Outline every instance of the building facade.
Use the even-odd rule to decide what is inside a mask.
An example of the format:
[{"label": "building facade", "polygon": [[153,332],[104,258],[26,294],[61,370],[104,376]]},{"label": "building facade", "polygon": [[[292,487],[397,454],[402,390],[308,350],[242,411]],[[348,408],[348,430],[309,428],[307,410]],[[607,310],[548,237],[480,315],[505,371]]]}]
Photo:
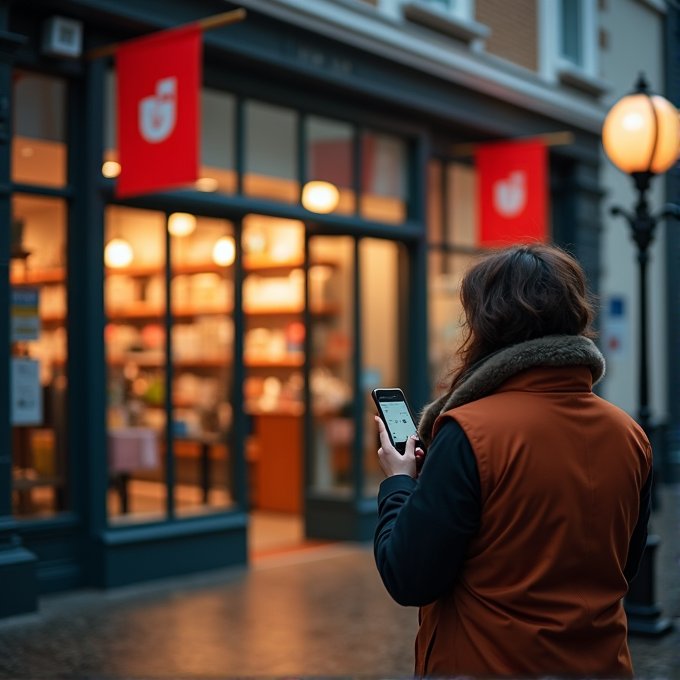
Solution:
[{"label": "building facade", "polygon": [[[238,5],[214,0],[36,0],[29,5],[0,1],[1,150],[0,251],[0,351],[11,357],[0,377],[0,560],[0,616],[34,610],[37,594],[87,585],[104,587],[245,563],[252,509],[300,515],[308,537],[347,540],[370,539],[377,514],[375,495],[380,480],[369,390],[377,386],[403,386],[415,411],[428,401],[448,362],[459,327],[458,280],[477,247],[474,170],[470,150],[475,143],[568,131],[573,143],[549,148],[551,238],[580,257],[595,292],[601,286],[602,160],[599,137],[610,86],[602,77],[600,20],[606,10],[593,0],[377,0],[246,0]],[[238,7],[248,9],[247,21],[205,33],[200,178],[196,185],[127,201],[115,199],[117,164],[114,60],[87,58],[90,50]],[[328,215],[311,212],[301,204],[302,186],[316,179],[336,185],[340,202]],[[56,53],[44,36],[61,16],[84,40],[79,59]],[[650,3],[626,2],[657,13]]]}]

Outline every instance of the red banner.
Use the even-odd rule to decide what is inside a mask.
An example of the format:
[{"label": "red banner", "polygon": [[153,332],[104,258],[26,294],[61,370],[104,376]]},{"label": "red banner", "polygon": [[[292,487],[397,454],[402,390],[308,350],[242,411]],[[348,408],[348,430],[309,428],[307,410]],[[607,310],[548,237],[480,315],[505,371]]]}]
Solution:
[{"label": "red banner", "polygon": [[548,233],[548,177],[547,154],[545,144],[539,141],[524,142],[508,142],[480,145],[476,152],[476,165],[478,176],[479,243],[483,246],[496,247],[546,240]]},{"label": "red banner", "polygon": [[192,27],[164,31],[124,43],[116,51],[118,118],[118,142],[121,171],[117,181],[116,196],[126,197],[149,193],[197,181],[198,176],[200,128],[200,91],[202,79],[201,48],[202,44],[200,28]]}]

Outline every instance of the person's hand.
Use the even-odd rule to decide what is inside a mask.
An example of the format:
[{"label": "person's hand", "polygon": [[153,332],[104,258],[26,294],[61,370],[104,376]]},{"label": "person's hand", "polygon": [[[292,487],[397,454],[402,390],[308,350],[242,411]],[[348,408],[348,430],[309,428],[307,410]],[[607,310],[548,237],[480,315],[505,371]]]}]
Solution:
[{"label": "person's hand", "polygon": [[385,425],[380,417],[374,416],[378,426],[381,446],[378,452],[378,456],[379,462],[384,472],[387,477],[400,474],[405,474],[416,479],[424,458],[424,452],[420,449],[416,449],[416,437],[412,436],[407,440],[404,455],[401,455],[391,443]]}]

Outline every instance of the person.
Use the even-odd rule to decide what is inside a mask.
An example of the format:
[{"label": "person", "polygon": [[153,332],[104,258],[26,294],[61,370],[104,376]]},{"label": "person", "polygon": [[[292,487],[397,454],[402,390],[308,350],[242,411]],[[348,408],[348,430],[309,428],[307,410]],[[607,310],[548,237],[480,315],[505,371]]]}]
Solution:
[{"label": "person", "polygon": [[415,451],[415,437],[409,440],[403,457],[395,450],[379,417],[379,461],[386,475],[378,493],[379,517],[374,543],[375,561],[386,589],[398,604],[419,607],[415,676],[487,675],[528,675],[627,676],[633,673],[627,642],[627,625],[622,600],[637,570],[645,544],[649,517],[652,455],[645,433],[627,414],[594,394],[591,388],[604,376],[605,361],[592,340],[593,311],[580,265],[570,255],[554,246],[533,244],[493,252],[470,267],[460,285],[465,326],[458,367],[450,376],[449,390],[423,410],[417,433],[428,451],[419,469],[423,451]]}]

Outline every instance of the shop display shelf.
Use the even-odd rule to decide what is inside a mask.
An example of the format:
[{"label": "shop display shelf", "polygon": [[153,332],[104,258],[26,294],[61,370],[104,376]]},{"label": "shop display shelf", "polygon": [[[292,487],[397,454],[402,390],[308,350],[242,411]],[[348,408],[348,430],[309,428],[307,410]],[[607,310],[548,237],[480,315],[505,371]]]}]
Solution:
[{"label": "shop display shelf", "polygon": [[[304,264],[304,258],[282,261],[273,259],[269,256],[247,255],[243,258],[243,269],[248,272],[259,271],[284,271],[297,268],[302,268]],[[231,269],[232,265],[225,267],[211,261],[205,262],[175,264],[171,265],[172,275],[205,273],[210,272],[220,273]],[[156,264],[151,266],[135,266],[120,268],[106,268],[107,274],[119,274],[134,277],[144,277],[164,273],[164,267]],[[324,261],[314,261],[311,265],[324,265],[333,267],[337,266],[337,262],[330,260]],[[61,269],[61,275],[63,280],[65,270]]]},{"label": "shop display shelf", "polygon": [[[248,255],[243,257],[243,270],[249,272],[279,272],[304,267],[304,260],[302,257],[291,260],[281,261],[275,260],[267,256]],[[317,266],[322,265],[330,267],[337,267],[338,263],[333,260],[317,260],[310,262],[310,266]]]},{"label": "shop display shelf", "polygon": [[[305,362],[304,355],[294,354],[273,359],[248,357],[244,356],[244,365],[249,368],[301,368]],[[198,369],[221,368],[231,366],[233,362],[231,357],[216,359],[177,359],[173,361],[173,367],[184,369]],[[107,365],[113,367],[120,367],[132,362],[143,368],[163,368],[165,364],[165,359],[151,358],[140,356],[135,356],[135,352],[124,356],[117,356],[107,360]],[[315,356],[311,362],[315,365],[331,365],[341,363],[347,358],[331,355]]]},{"label": "shop display shelf", "polygon": [[[289,315],[302,314],[305,308],[301,306],[294,306],[287,307],[282,306],[264,306],[260,307],[244,306],[244,314],[251,316],[282,315]],[[310,312],[314,315],[320,315],[318,316],[337,314],[340,310],[340,305],[335,302],[323,302],[310,305]]]},{"label": "shop display shelf", "polygon": [[[11,274],[11,285],[34,285],[65,282],[67,278],[65,266],[32,271],[16,272]],[[303,259],[283,261],[277,261],[270,258],[249,255],[243,258],[243,269],[248,272],[261,271],[284,271],[304,267]],[[231,268],[218,265],[211,261],[209,262],[172,265],[172,275],[214,272],[220,273]],[[136,266],[121,268],[106,268],[107,275],[119,274],[134,277],[146,277],[165,273],[164,266],[153,265],[151,266]],[[322,266],[337,267],[338,263],[332,260],[310,262],[310,266]]]},{"label": "shop display shelf", "polygon": [[64,282],[66,279],[66,270],[63,266],[56,268],[44,269],[33,271],[26,271],[22,273],[15,273],[11,274],[11,285],[16,286]]},{"label": "shop display shelf", "polygon": [[114,275],[121,275],[133,277],[146,277],[154,275],[163,275],[165,271],[165,267],[162,265],[154,265],[140,266],[136,266],[111,268],[106,266],[105,270],[107,276]]},{"label": "shop display shelf", "polygon": [[[112,310],[107,313],[108,321],[142,320],[157,319],[164,317],[165,311],[162,307],[143,305],[138,305],[129,308]],[[172,315],[174,319],[186,319],[200,316],[223,315],[232,314],[233,306],[226,306],[219,308],[215,306],[196,307],[173,307]],[[298,306],[286,306],[280,305],[263,307],[244,306],[244,314],[251,316],[298,315],[304,313],[304,307]],[[340,304],[333,302],[318,303],[311,306],[311,313],[315,315],[330,315],[340,313]],[[64,317],[46,315],[42,318],[49,321],[56,320],[63,321]]]},{"label": "shop display shelf", "polygon": [[251,368],[298,368],[304,366],[305,358],[303,354],[299,353],[278,357],[274,359],[269,359],[265,357],[250,357],[246,355],[244,358],[244,366]]},{"label": "shop display shelf", "polygon": [[46,325],[62,325],[65,323],[67,314],[63,313],[44,313],[40,315],[41,324]]},{"label": "shop display shelf", "polygon": [[14,478],[12,482],[12,486],[14,490],[21,491],[39,487],[59,487],[64,485],[64,480],[60,477],[49,477],[27,478],[21,477],[23,478]]},{"label": "shop display shelf", "polygon": [[253,416],[294,416],[298,417],[303,415],[305,410],[304,404],[299,402],[280,402],[274,409],[270,410],[262,409],[258,404],[256,400],[248,399],[244,405],[244,409],[247,414]]}]

